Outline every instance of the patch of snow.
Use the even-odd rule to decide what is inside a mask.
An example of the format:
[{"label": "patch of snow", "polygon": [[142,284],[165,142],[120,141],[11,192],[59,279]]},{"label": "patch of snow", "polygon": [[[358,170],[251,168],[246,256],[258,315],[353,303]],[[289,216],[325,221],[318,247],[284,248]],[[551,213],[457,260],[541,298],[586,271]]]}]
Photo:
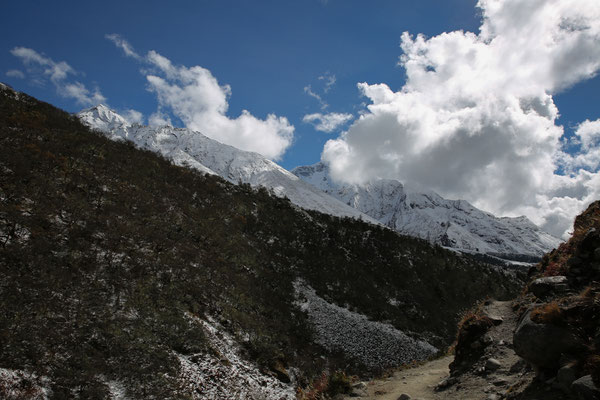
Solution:
[{"label": "patch of snow", "polygon": [[40,377],[35,374],[26,371],[0,368],[0,398],[5,399],[19,399],[42,400],[49,399],[52,393],[51,389],[49,388],[50,382],[49,378],[44,376]]},{"label": "patch of snow", "polygon": [[239,346],[232,337],[215,321],[209,317],[204,320],[190,314],[185,314],[202,327],[213,349],[217,351],[218,355],[205,353],[189,356],[176,353],[181,368],[180,377],[184,385],[190,389],[194,399],[218,400],[223,399],[239,399],[258,400],[262,399],[289,400],[295,399],[294,383],[286,384],[271,376],[263,374],[256,365],[246,360],[241,356]]},{"label": "patch of snow", "polygon": [[317,295],[314,289],[298,279],[294,284],[296,299],[296,304],[302,311],[306,312],[315,330],[317,343],[331,351],[340,351],[372,368],[397,366],[415,360],[423,360],[434,354],[439,350],[425,341],[412,338],[389,324],[371,321],[366,316],[328,302]]},{"label": "patch of snow", "polygon": [[124,385],[120,382],[116,380],[110,380],[112,381],[107,381],[106,384],[108,386],[111,400],[128,400],[128,397],[126,395],[126,389]]}]

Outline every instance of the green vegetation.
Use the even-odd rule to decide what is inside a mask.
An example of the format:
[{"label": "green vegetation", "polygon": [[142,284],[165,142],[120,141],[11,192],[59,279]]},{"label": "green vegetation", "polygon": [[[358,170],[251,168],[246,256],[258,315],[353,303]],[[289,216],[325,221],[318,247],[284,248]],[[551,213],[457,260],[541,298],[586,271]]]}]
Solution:
[{"label": "green vegetation", "polygon": [[81,125],[75,117],[35,99],[0,88],[0,315],[0,368],[17,369],[50,377],[54,398],[105,398],[109,392],[105,382],[118,378],[133,398],[185,398],[193,395],[178,379],[179,364],[175,354],[214,353],[202,330],[185,315],[212,316],[243,342],[248,356],[273,373],[292,365],[301,372],[300,383],[306,385],[326,369],[363,374],[368,372],[348,355],[329,354],[313,342],[313,332],[305,314],[295,306],[293,282],[300,277],[324,299],[426,338],[434,345],[445,347],[454,337],[458,313],[486,295],[506,298],[516,291],[518,284],[501,272],[468,258],[385,229],[360,222],[297,209],[287,200],[274,197],[266,190],[228,184],[222,179],[175,166],[159,156],[121,142],[113,142]]}]

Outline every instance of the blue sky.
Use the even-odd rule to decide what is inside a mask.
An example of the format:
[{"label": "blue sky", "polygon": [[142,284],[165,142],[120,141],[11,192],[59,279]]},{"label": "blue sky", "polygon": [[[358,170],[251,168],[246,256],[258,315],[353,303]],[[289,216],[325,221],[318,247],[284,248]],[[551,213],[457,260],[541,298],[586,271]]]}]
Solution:
[{"label": "blue sky", "polygon": [[[319,102],[305,93],[304,89],[308,84],[328,102],[330,111],[355,114],[363,101],[356,87],[357,82],[386,82],[392,87],[401,88],[404,77],[403,70],[396,65],[400,54],[400,36],[403,31],[433,35],[456,29],[476,30],[480,22],[473,1],[378,1],[376,7],[367,1],[343,0],[289,0],[257,1],[206,0],[173,3],[153,1],[114,1],[92,2],[70,1],[45,2],[11,1],[4,4],[5,15],[11,15],[0,27],[0,62],[1,80],[16,88],[72,112],[79,111],[83,106],[72,99],[59,96],[51,84],[35,85],[28,80],[4,75],[7,70],[24,70],[21,61],[9,52],[17,46],[30,48],[56,61],[65,61],[81,75],[76,78],[91,88],[97,85],[111,107],[120,110],[134,108],[147,116],[156,110],[156,97],[145,90],[146,82],[138,64],[127,58],[104,35],[118,33],[140,52],[155,50],[176,64],[190,66],[199,65],[210,70],[221,84],[229,84],[232,89],[229,105],[229,114],[237,117],[243,108],[262,119],[269,113],[287,117],[295,128],[294,142],[279,163],[287,168],[318,162],[324,142],[332,136],[316,130],[302,120],[304,114],[321,111]],[[336,77],[336,83],[327,94],[321,93],[325,83],[317,77],[327,75]]]},{"label": "blue sky", "polygon": [[[600,7],[595,0],[481,0],[478,7],[474,0],[369,1],[349,0],[204,0],[172,2],[147,1],[103,2],[61,1],[51,2],[7,1],[2,6],[5,17],[0,28],[0,81],[73,113],[102,99],[120,113],[140,112],[144,123],[168,120],[178,126],[187,125],[211,136],[211,126],[220,127],[230,135],[212,137],[251,150],[261,149],[287,169],[325,160],[337,180],[358,183],[381,176],[428,188],[450,198],[463,198],[499,215],[525,215],[557,235],[566,230],[574,214],[599,195],[600,79],[596,74],[600,65]],[[324,116],[330,116],[329,129],[315,129]],[[127,43],[133,52],[128,56],[116,42]],[[206,114],[193,112],[197,105],[210,109]],[[186,90],[196,91],[183,100]],[[248,137],[236,139],[244,131]]]}]

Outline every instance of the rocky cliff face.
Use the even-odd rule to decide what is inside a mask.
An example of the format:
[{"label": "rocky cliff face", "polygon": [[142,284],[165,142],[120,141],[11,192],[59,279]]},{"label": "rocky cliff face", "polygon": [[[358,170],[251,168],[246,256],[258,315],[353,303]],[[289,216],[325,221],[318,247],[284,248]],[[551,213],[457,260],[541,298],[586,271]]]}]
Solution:
[{"label": "rocky cliff face", "polygon": [[292,172],[304,180],[328,194],[372,217],[387,226],[401,233],[425,239],[443,246],[465,252],[482,253],[508,259],[528,261],[540,257],[546,252],[558,246],[560,240],[541,230],[525,217],[511,218],[498,218],[491,214],[480,210],[463,200],[447,200],[433,192],[418,192],[409,190],[401,183],[395,180],[380,179],[361,185],[352,185],[338,184],[331,179],[327,166],[321,162],[314,165],[295,168]]}]

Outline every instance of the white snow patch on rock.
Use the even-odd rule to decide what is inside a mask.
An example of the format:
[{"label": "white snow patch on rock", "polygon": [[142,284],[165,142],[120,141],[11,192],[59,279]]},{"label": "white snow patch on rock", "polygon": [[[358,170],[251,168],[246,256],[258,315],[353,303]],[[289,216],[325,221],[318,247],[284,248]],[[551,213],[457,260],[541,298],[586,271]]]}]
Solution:
[{"label": "white snow patch on rock", "polygon": [[317,343],[331,351],[340,351],[372,368],[395,366],[415,360],[423,360],[434,354],[439,350],[425,341],[412,338],[389,324],[379,322],[369,321],[366,316],[328,302],[316,294],[315,290],[298,279],[294,284],[297,306],[303,311],[307,312],[315,330]]},{"label": "white snow patch on rock", "polygon": [[194,399],[218,400],[223,399],[239,399],[258,400],[262,399],[289,400],[295,399],[294,383],[285,384],[273,377],[261,373],[256,365],[242,358],[238,344],[216,321],[208,316],[206,321],[190,314],[185,314],[202,327],[213,349],[217,350],[218,355],[203,353],[189,356],[175,353],[180,362],[182,383],[188,387],[193,394]]},{"label": "white snow patch on rock", "polygon": [[108,386],[111,400],[128,400],[128,397],[126,395],[126,389],[124,385],[120,381],[114,380],[110,380],[112,381],[107,381],[106,384]]},{"label": "white snow patch on rock", "polygon": [[0,368],[0,398],[5,399],[19,399],[42,400],[49,399],[52,392],[49,387],[50,381],[46,376],[39,377],[35,374],[30,373],[26,371]]}]

